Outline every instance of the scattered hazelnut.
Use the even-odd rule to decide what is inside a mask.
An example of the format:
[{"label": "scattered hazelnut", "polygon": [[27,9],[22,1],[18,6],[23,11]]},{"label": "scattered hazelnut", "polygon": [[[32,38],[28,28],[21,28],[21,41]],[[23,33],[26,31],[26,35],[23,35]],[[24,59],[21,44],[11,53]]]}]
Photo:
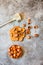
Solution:
[{"label": "scattered hazelnut", "polygon": [[28,36],[25,38],[30,39],[31,39],[31,36]]},{"label": "scattered hazelnut", "polygon": [[23,24],[23,27],[26,27],[26,24]]},{"label": "scattered hazelnut", "polygon": [[38,25],[35,25],[34,28],[37,29],[38,27]]},{"label": "scattered hazelnut", "polygon": [[31,29],[32,27],[33,26],[28,26],[28,29]]},{"label": "scattered hazelnut", "polygon": [[34,34],[35,37],[39,37],[39,34]]},{"label": "scattered hazelnut", "polygon": [[31,19],[29,18],[28,20],[28,24],[31,24]]},{"label": "scattered hazelnut", "polygon": [[31,34],[30,29],[26,29],[26,34],[30,34],[30,32]]}]

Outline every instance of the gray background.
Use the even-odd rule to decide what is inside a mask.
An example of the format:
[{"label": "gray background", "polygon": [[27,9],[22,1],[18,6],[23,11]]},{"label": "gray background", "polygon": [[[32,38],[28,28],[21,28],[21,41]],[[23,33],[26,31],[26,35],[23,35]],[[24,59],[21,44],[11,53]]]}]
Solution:
[{"label": "gray background", "polygon": [[[9,35],[9,31],[14,25],[18,25],[22,26],[23,22],[24,23],[28,24],[26,23],[27,19],[22,21],[19,23],[16,21],[9,24],[1,28],[0,29],[0,65],[11,65],[9,64],[14,65],[43,65],[43,0],[0,0],[0,25],[4,24],[5,23],[13,17],[15,13],[20,12],[24,12],[26,16],[26,18],[30,17],[32,20],[32,24],[31,25],[35,26],[33,25],[38,24],[39,28],[40,29],[36,30],[36,32],[35,31],[33,28],[31,31],[33,36],[34,33],[38,33],[39,33],[40,36],[38,38],[34,38],[34,37],[30,40],[26,40],[25,38],[23,42],[12,42],[10,39]],[[25,51],[25,52],[22,58],[18,59],[13,59],[9,58],[8,54],[7,53],[8,47],[13,44],[18,44],[22,46],[23,46],[23,47]]]}]

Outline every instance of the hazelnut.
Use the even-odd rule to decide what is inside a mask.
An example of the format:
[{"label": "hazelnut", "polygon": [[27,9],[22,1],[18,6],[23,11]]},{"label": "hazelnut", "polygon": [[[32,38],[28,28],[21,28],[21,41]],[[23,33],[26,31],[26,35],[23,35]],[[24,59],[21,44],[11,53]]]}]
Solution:
[{"label": "hazelnut", "polygon": [[31,19],[29,18],[28,20],[28,24],[31,24]]},{"label": "hazelnut", "polygon": [[16,47],[19,49],[22,47],[18,46]]},{"label": "hazelnut", "polygon": [[17,33],[17,30],[15,30],[15,33]]},{"label": "hazelnut", "polygon": [[20,37],[19,40],[19,41],[23,41],[24,38]]},{"label": "hazelnut", "polygon": [[19,55],[21,54],[17,53],[17,57],[19,57]]},{"label": "hazelnut", "polygon": [[18,28],[18,31],[21,31],[21,28]]},{"label": "hazelnut", "polygon": [[25,38],[30,39],[31,39],[31,36],[28,36]]},{"label": "hazelnut", "polygon": [[10,57],[13,58],[12,54]]},{"label": "hazelnut", "polygon": [[12,55],[11,54],[8,50],[8,55]]},{"label": "hazelnut", "polygon": [[18,53],[20,50],[21,49],[17,49]]},{"label": "hazelnut", "polygon": [[13,54],[13,57],[16,58],[16,54]]},{"label": "hazelnut", "polygon": [[28,26],[28,29],[31,29],[32,27],[33,26]]},{"label": "hazelnut", "polygon": [[18,41],[18,37],[17,37],[13,39],[15,40],[13,41]]},{"label": "hazelnut", "polygon": [[23,24],[23,27],[26,27],[26,24]]},{"label": "hazelnut", "polygon": [[39,34],[34,34],[35,37],[39,37]]},{"label": "hazelnut", "polygon": [[13,51],[9,52],[12,54],[13,54]]},{"label": "hazelnut", "polygon": [[22,28],[21,32],[24,33],[25,32],[25,28]]},{"label": "hazelnut", "polygon": [[18,37],[18,34],[13,35],[16,37]]},{"label": "hazelnut", "polygon": [[37,29],[38,27],[38,25],[35,25],[34,28]]},{"label": "hazelnut", "polygon": [[10,50],[14,49],[12,48],[11,46]]},{"label": "hazelnut", "polygon": [[10,49],[7,50],[10,52]]},{"label": "hazelnut", "polygon": [[16,52],[18,51],[14,50],[14,54],[18,53]]},{"label": "hazelnut", "polygon": [[26,29],[26,34],[30,34],[30,29]]},{"label": "hazelnut", "polygon": [[13,34],[11,32],[10,36],[13,37]]},{"label": "hazelnut", "polygon": [[13,44],[11,47],[12,49],[15,48]]}]

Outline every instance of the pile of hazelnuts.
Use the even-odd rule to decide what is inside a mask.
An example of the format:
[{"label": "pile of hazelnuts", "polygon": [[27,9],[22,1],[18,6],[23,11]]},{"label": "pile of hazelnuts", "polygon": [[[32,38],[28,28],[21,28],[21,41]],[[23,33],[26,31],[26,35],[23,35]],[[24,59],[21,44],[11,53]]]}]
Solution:
[{"label": "pile of hazelnuts", "polygon": [[22,57],[23,53],[23,50],[21,46],[19,45],[12,45],[8,50],[8,54],[11,58],[15,58],[16,59]]}]

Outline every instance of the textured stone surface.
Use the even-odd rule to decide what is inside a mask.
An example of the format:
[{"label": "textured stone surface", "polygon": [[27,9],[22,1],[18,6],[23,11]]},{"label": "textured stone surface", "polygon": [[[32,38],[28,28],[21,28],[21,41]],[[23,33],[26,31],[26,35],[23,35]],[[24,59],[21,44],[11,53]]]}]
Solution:
[{"label": "textured stone surface", "polygon": [[[26,17],[30,17],[31,18],[33,23],[32,24],[32,25],[37,24],[39,25],[39,29],[35,32],[38,33],[39,33],[40,37],[39,35],[39,38],[33,38],[30,40],[25,40],[22,42],[12,42],[9,37],[9,32],[10,28],[11,28],[15,25],[20,25],[20,26],[25,22],[26,24],[26,21],[20,22],[22,23],[14,22],[13,22],[7,25],[2,28],[0,28],[0,65],[11,65],[9,64],[14,65],[41,65],[42,64],[43,65],[43,0],[0,0],[0,25],[4,24],[5,23],[14,16],[15,13],[20,12],[25,12],[26,16]],[[12,45],[13,44],[18,44],[24,47],[25,51],[24,56],[21,58],[16,60],[14,59],[9,58],[7,54],[7,50],[10,45]],[[32,36],[34,34],[35,30],[34,29],[30,30],[32,31]]]}]

